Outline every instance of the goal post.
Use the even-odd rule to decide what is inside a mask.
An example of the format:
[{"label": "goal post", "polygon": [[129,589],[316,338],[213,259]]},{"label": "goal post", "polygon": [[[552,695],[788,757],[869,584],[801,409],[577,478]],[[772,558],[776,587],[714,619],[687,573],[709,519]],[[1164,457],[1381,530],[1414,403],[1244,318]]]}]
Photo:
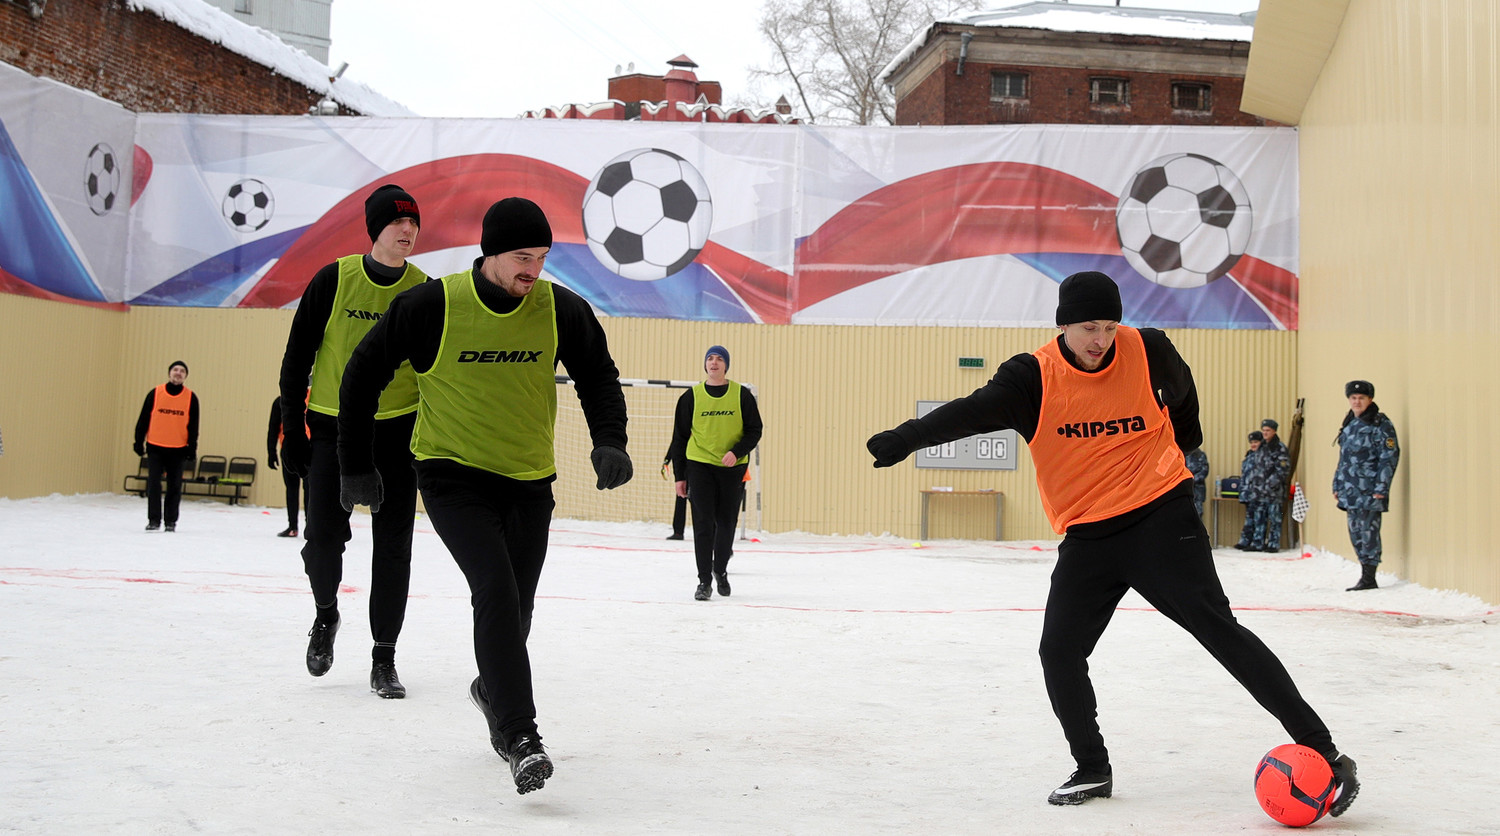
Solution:
[{"label": "goal post", "polygon": [[[555,436],[557,479],[554,485],[555,517],[586,520],[659,523],[670,526],[674,505],[676,475],[669,466],[663,475],[663,462],[672,438],[676,405],[684,390],[691,389],[698,381],[621,379],[628,417],[628,448],[635,474],[628,484],[613,490],[598,491],[591,461],[592,443],[585,418],[569,375],[556,375],[558,409]],[[745,496],[740,517],[741,537],[761,529],[760,459],[758,446],[750,455]],[[756,387],[741,383],[757,395]]]}]

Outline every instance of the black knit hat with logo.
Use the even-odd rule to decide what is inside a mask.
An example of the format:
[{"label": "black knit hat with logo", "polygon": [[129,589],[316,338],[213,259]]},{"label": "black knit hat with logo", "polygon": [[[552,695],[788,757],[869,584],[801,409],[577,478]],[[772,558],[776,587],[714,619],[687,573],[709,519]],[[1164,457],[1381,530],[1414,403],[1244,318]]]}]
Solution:
[{"label": "black knit hat with logo", "polygon": [[1059,302],[1056,314],[1056,324],[1060,326],[1096,320],[1120,321],[1122,316],[1122,305],[1118,285],[1104,273],[1093,271],[1086,271],[1072,274],[1063,280],[1059,287]]},{"label": "black knit hat with logo", "polygon": [[371,241],[375,241],[383,230],[392,222],[400,218],[411,217],[419,228],[421,223],[418,205],[415,198],[398,185],[388,184],[377,188],[365,201],[365,215],[367,232]]},{"label": "black knit hat with logo", "polygon": [[544,212],[536,203],[522,197],[508,197],[493,204],[487,211],[483,219],[480,245],[482,254],[486,257],[515,250],[533,248],[551,248],[553,241],[552,230]]}]

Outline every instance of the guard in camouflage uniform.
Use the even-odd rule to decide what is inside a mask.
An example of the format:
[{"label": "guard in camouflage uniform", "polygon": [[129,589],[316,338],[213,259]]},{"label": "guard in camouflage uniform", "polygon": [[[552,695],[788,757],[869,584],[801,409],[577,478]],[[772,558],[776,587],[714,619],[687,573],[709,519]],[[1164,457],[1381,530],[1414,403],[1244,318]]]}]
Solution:
[{"label": "guard in camouflage uniform", "polygon": [[1263,468],[1267,491],[1266,516],[1263,543],[1266,552],[1279,552],[1282,533],[1283,507],[1289,496],[1289,483],[1291,471],[1290,454],[1287,448],[1277,435],[1279,425],[1274,419],[1268,418],[1262,422],[1260,431],[1263,437],[1259,467]]},{"label": "guard in camouflage uniform", "polygon": [[1199,447],[1186,454],[1185,459],[1186,466],[1193,477],[1193,501],[1197,515],[1201,518],[1206,497],[1206,482],[1209,472],[1209,462],[1205,452]]},{"label": "guard in camouflage uniform", "polygon": [[1382,557],[1381,531],[1382,515],[1389,508],[1389,492],[1400,457],[1399,443],[1393,424],[1373,400],[1374,392],[1373,383],[1361,380],[1347,382],[1345,389],[1350,405],[1336,442],[1341,449],[1332,487],[1339,509],[1347,512],[1349,534],[1362,570],[1361,578],[1348,591],[1373,589],[1377,587],[1375,574]]},{"label": "guard in camouflage uniform", "polygon": [[1248,437],[1249,449],[1242,460],[1241,481],[1239,500],[1244,507],[1244,522],[1239,540],[1233,548],[1243,551],[1262,551],[1264,547],[1266,512],[1265,508],[1269,494],[1264,481],[1264,469],[1259,465],[1264,437],[1258,432],[1249,432]]}]

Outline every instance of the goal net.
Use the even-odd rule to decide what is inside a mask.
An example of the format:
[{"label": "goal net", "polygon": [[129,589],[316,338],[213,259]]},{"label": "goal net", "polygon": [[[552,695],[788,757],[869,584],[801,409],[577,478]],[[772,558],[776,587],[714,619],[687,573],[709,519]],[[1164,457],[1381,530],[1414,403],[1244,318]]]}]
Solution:
[{"label": "goal net", "polygon": [[[670,526],[675,501],[674,482],[677,477],[669,466],[662,476],[662,463],[671,441],[677,400],[697,381],[645,380],[621,379],[628,415],[628,448],[635,474],[628,484],[613,490],[598,491],[591,461],[592,443],[584,416],[570,377],[558,374],[557,413],[555,449],[558,474],[554,487],[556,503],[555,517],[587,520],[652,522]],[[761,530],[759,476],[759,448],[748,457],[750,478],[740,519],[741,533]],[[746,384],[758,397],[760,392]]]}]

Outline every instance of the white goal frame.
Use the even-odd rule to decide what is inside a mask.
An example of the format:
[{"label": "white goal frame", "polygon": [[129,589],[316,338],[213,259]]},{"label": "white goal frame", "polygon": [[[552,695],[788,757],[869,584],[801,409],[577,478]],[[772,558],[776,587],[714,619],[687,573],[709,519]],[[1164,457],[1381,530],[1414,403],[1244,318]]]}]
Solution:
[{"label": "white goal frame", "polygon": [[[558,476],[553,488],[557,503],[555,517],[588,520],[661,523],[670,526],[674,503],[673,476],[669,468],[663,474],[663,460],[672,436],[676,403],[682,391],[697,385],[699,381],[644,379],[620,379],[626,396],[629,440],[628,448],[635,474],[631,482],[612,491],[598,491],[590,457],[592,443],[571,376],[559,374],[554,377],[559,388],[555,442]],[[741,540],[763,529],[760,444],[748,456],[749,479],[739,515]],[[740,382],[760,399],[760,394],[754,385]]]}]

